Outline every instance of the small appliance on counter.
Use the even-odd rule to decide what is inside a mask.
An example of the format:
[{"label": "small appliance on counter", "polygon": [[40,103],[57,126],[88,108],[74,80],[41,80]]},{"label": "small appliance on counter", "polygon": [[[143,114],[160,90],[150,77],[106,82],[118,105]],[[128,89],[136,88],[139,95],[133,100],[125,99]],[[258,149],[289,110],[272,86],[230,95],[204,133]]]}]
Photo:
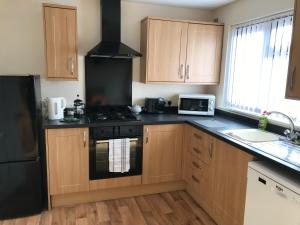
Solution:
[{"label": "small appliance on counter", "polygon": [[84,105],[83,100],[79,99],[79,95],[77,95],[77,99],[74,100],[74,117],[80,119],[78,118],[82,118],[85,114],[85,103]]},{"label": "small appliance on counter", "polygon": [[164,98],[146,98],[145,101],[145,112],[150,113],[164,113],[166,106],[166,102]]},{"label": "small appliance on counter", "polygon": [[63,119],[64,117],[64,110],[66,107],[66,99],[62,97],[59,97],[55,98],[49,98],[48,101],[48,119],[51,120],[56,120]]},{"label": "small appliance on counter", "polygon": [[214,116],[215,108],[215,96],[213,95],[199,94],[188,94],[186,95],[179,95],[178,106],[178,114],[195,115],[210,116]]},{"label": "small appliance on counter", "polygon": [[75,108],[72,107],[68,107],[64,109],[64,118],[67,118],[74,117],[75,112]]},{"label": "small appliance on counter", "polygon": [[64,117],[61,121],[61,122],[65,122],[69,123],[74,122],[78,122],[79,120],[78,118],[74,117],[75,113],[75,108],[73,107],[68,107],[64,109]]}]

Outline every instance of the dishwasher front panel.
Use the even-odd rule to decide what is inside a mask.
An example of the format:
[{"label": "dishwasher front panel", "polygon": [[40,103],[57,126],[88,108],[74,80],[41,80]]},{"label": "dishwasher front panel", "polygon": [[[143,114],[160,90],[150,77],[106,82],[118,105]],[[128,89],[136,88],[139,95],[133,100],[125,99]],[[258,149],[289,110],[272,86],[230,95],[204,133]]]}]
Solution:
[{"label": "dishwasher front panel", "polygon": [[244,225],[300,225],[300,195],[271,179],[251,168],[248,168],[248,178],[247,191],[245,212]]}]

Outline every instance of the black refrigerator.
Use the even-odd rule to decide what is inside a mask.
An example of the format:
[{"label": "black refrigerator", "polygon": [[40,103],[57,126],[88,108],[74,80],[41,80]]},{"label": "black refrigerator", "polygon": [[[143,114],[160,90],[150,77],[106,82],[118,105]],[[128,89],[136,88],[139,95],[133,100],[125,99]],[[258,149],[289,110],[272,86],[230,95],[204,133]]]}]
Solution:
[{"label": "black refrigerator", "polygon": [[41,131],[41,112],[40,81],[39,76],[0,76],[0,219],[21,217],[41,212],[42,208],[42,191],[41,168],[39,149],[40,144],[39,142]]}]

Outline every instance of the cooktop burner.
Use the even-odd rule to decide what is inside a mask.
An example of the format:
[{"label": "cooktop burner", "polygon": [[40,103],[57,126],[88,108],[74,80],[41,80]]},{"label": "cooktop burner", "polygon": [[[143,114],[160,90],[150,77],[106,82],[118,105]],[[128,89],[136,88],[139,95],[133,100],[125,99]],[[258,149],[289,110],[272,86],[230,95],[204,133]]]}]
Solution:
[{"label": "cooktop burner", "polygon": [[102,108],[104,109],[99,110],[88,115],[89,118],[91,122],[111,121],[138,121],[139,119],[127,108]]}]

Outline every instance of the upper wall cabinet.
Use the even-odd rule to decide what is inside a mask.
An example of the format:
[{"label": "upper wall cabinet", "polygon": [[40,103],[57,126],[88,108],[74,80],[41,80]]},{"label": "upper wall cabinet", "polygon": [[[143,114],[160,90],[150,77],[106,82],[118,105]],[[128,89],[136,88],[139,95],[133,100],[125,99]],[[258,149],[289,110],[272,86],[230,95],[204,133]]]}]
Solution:
[{"label": "upper wall cabinet", "polygon": [[44,23],[45,41],[47,72],[47,76],[49,79],[66,80],[77,80],[78,76],[77,55],[77,21],[76,17],[77,11],[75,7],[57,5],[43,4],[44,14]]},{"label": "upper wall cabinet", "polygon": [[143,56],[141,62],[141,69],[146,83],[180,83],[203,84],[215,84],[219,83],[219,79],[222,47],[223,35],[223,24],[202,22],[169,20],[160,18],[152,18],[148,17],[142,21],[141,34],[141,49]]},{"label": "upper wall cabinet", "polygon": [[291,47],[290,56],[290,60],[288,76],[287,84],[286,89],[286,98],[300,100],[300,67],[299,63],[300,57],[300,0],[295,0],[295,6],[294,21],[293,34]]}]

